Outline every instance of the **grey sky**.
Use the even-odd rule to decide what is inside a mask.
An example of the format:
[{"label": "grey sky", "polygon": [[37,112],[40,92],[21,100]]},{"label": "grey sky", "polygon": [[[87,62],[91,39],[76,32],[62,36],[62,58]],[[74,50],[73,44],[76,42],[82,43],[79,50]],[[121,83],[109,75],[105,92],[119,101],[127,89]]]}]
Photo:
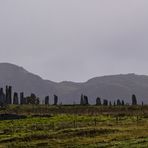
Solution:
[{"label": "grey sky", "polygon": [[148,67],[147,69],[148,61],[148,0],[0,0],[0,62],[10,62],[22,66],[31,72],[38,74],[44,78],[57,81],[67,80],[78,81],[84,81],[92,77],[103,75],[125,73],[130,73],[132,72],[140,74],[148,74]]}]

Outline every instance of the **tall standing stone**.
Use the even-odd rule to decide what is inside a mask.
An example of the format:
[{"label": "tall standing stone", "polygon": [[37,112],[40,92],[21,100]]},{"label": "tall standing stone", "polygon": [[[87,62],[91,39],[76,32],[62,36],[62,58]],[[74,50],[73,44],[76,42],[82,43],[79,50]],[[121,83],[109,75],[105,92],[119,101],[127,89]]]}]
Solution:
[{"label": "tall standing stone", "polygon": [[13,87],[9,86],[9,103],[12,104],[12,88]]},{"label": "tall standing stone", "polygon": [[80,105],[84,105],[84,96],[85,95],[81,94],[80,103]]},{"label": "tall standing stone", "polygon": [[18,99],[18,93],[14,92],[13,100],[13,104],[19,104]]},{"label": "tall standing stone", "polygon": [[121,99],[117,99],[117,106],[121,106],[122,104],[123,103],[119,100]]},{"label": "tall standing stone", "polygon": [[132,97],[132,105],[137,105],[137,99],[135,94],[133,94]]},{"label": "tall standing stone", "polygon": [[26,104],[26,102],[24,97],[24,93],[22,91],[20,94],[20,104]]},{"label": "tall standing stone", "polygon": [[84,105],[88,105],[89,104],[88,99],[88,98],[85,94],[84,97]]},{"label": "tall standing stone", "polygon": [[49,96],[46,96],[45,99],[45,104],[48,105],[49,103]]},{"label": "tall standing stone", "polygon": [[8,100],[9,96],[7,95],[9,95],[8,90],[8,86],[6,86],[6,91],[5,89],[6,93],[6,102],[8,105]]},{"label": "tall standing stone", "polygon": [[12,104],[12,87],[10,86],[6,86],[6,103],[8,104]]},{"label": "tall standing stone", "polygon": [[3,91],[3,88],[0,88],[0,106],[2,107],[6,105],[6,99],[5,95]]},{"label": "tall standing stone", "polygon": [[58,96],[56,95],[54,95],[54,105],[57,105],[58,101]]}]

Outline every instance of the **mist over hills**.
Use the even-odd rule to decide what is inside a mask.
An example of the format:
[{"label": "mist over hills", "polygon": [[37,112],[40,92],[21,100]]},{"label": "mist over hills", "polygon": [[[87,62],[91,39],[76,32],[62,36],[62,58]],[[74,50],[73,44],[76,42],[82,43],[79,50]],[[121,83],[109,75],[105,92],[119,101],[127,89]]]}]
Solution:
[{"label": "mist over hills", "polygon": [[0,87],[4,87],[3,88],[7,85],[11,85],[13,87],[13,91],[21,92],[23,91],[26,95],[30,95],[30,93],[34,93],[42,99],[47,95],[49,95],[50,96],[51,104],[53,99],[53,94],[55,94],[59,96],[59,102],[66,103],[66,104],[71,103],[79,103],[80,101],[80,96],[82,93],[88,96],[89,98],[89,102],[91,103],[95,103],[95,101],[96,97],[100,97],[103,99],[107,99],[113,101],[119,99],[123,99],[127,102],[131,103],[131,95],[135,93],[139,102],[144,101],[144,103],[148,103],[148,76],[143,75],[129,74],[124,74],[107,76],[97,77],[91,79],[86,82],[81,83],[77,83],[68,81],[64,81],[59,83],[48,80],[44,80],[39,76],[29,72],[22,67],[20,67],[16,65],[8,63],[0,63]]}]

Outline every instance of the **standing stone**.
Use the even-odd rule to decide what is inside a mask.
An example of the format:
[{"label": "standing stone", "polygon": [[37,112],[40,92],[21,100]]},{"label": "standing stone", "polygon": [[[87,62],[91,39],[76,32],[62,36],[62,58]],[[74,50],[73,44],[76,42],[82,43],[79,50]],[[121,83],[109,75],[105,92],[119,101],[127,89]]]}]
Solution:
[{"label": "standing stone", "polygon": [[49,96],[46,96],[45,99],[45,104],[48,105],[49,103]]},{"label": "standing stone", "polygon": [[89,104],[88,99],[88,98],[85,94],[84,97],[84,105],[88,105]]},{"label": "standing stone", "polygon": [[121,106],[122,104],[123,103],[119,100],[121,99],[117,99],[117,106]]},{"label": "standing stone", "polygon": [[20,94],[20,104],[26,104],[26,102],[24,97],[24,93],[22,91]]},{"label": "standing stone", "polygon": [[85,95],[81,94],[80,103],[80,105],[84,105],[84,96]]},{"label": "standing stone", "polygon": [[54,95],[54,105],[57,105],[58,101],[58,96]]},{"label": "standing stone", "polygon": [[6,93],[6,102],[8,105],[9,100],[8,102],[9,97],[8,88],[8,86],[6,86],[6,91],[5,89]]},{"label": "standing stone", "polygon": [[137,99],[135,94],[133,94],[132,97],[132,105],[137,105]]},{"label": "standing stone", "polygon": [[6,86],[6,103],[8,104],[12,104],[12,87],[10,86]]},{"label": "standing stone", "polygon": [[19,103],[18,100],[18,93],[14,92],[13,100],[13,104],[18,104]]},{"label": "standing stone", "polygon": [[12,104],[12,88],[13,87],[9,86],[9,103]]},{"label": "standing stone", "polygon": [[101,105],[101,100],[98,96],[96,99],[96,105]]},{"label": "standing stone", "polygon": [[6,105],[6,97],[3,91],[3,88],[0,88],[0,107],[2,107]]},{"label": "standing stone", "polygon": [[103,101],[103,105],[106,106],[108,106],[108,100],[104,99]]}]

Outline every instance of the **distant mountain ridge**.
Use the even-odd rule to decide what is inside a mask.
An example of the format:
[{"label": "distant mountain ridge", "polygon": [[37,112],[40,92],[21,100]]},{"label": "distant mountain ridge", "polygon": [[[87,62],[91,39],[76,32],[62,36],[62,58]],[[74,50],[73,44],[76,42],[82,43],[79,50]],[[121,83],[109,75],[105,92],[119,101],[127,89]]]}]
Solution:
[{"label": "distant mountain ridge", "polygon": [[44,80],[39,76],[31,73],[26,70],[22,67],[20,67],[16,65],[8,63],[0,63],[0,87],[4,87],[3,88],[7,85],[11,85],[12,86],[14,91],[20,92],[24,91],[25,95],[28,95],[33,92],[34,93],[42,99],[47,95],[49,95],[50,96],[51,104],[53,99],[53,94],[55,94],[59,96],[59,102],[66,103],[64,104],[73,103],[79,103],[80,101],[80,95],[83,94],[87,95],[89,98],[89,102],[91,103],[95,103],[95,101],[96,97],[100,97],[103,99],[107,99],[113,101],[119,99],[123,99],[127,102],[131,102],[131,96],[132,94],[136,94],[140,104],[143,100],[146,103],[148,103],[148,76],[143,75],[129,74],[123,74],[107,76],[96,77],[91,79],[86,82],[82,83],[79,83],[67,81],[61,82],[59,83],[48,80]]}]

